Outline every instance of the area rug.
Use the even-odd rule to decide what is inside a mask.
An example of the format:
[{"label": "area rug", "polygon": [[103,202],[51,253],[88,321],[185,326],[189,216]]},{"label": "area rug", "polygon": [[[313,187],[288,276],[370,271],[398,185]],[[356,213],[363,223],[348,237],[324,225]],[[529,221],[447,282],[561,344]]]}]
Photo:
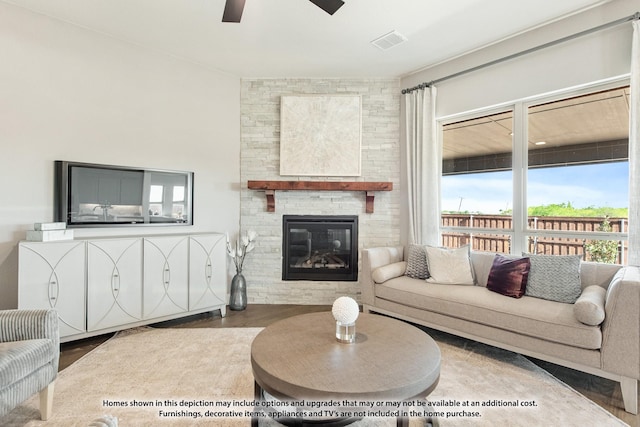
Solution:
[{"label": "area rug", "polygon": [[[249,426],[250,418],[244,415],[253,408],[248,406],[253,399],[253,380],[250,363],[250,343],[262,328],[164,329],[139,328],[119,333],[61,372],[56,383],[53,414],[47,423],[39,421],[38,400],[36,395],[0,420],[2,426],[87,426],[94,420],[107,416],[117,417],[119,426]],[[437,418],[440,426],[572,426],[596,425],[619,426],[627,425],[520,355],[478,343],[436,337],[442,352],[441,379],[436,389],[428,398],[434,411],[447,413]],[[352,425],[359,427],[395,425],[393,418],[366,418]],[[271,420],[261,418],[261,425],[276,425]],[[411,418],[411,425],[421,425],[420,420]]]}]

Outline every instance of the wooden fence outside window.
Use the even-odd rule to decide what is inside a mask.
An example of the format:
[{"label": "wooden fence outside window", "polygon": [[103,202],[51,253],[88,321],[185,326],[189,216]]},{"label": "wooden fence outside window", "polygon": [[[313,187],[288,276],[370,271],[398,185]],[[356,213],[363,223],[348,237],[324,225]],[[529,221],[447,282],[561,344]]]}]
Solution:
[{"label": "wooden fence outside window", "polygon": [[[442,233],[442,244],[446,247],[459,247],[470,243],[473,251],[483,251],[501,253],[510,253],[511,239],[510,234],[499,234],[496,229],[512,230],[512,217],[503,215],[444,214],[442,214],[442,227],[474,228],[474,232],[456,231],[446,231]],[[588,261],[592,260],[587,249],[589,243],[593,241],[587,237],[583,238],[568,238],[536,235],[528,237],[528,247],[527,251],[531,253],[557,255],[581,255],[583,259]],[[544,230],[551,234],[555,231],[584,232],[598,232],[606,218],[599,217],[528,217],[528,229],[540,231]],[[608,218],[612,233],[626,233],[628,229],[628,222],[626,218]],[[627,257],[627,245],[622,241],[618,241],[617,263],[624,264]],[[476,230],[484,228],[495,229],[486,234]]]}]

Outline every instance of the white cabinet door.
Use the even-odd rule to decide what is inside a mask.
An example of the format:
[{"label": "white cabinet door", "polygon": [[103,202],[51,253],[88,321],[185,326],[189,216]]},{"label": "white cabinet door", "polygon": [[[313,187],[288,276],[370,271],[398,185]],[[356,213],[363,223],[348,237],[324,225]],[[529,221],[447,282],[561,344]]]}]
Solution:
[{"label": "white cabinet door", "polygon": [[168,236],[144,238],[144,294],[143,317],[147,319],[181,313],[188,311],[188,235]]},{"label": "white cabinet door", "polygon": [[227,278],[226,263],[226,240],[223,234],[207,234],[207,235],[190,236],[189,265],[189,310],[195,310],[209,308],[219,308],[223,317],[226,313]]},{"label": "white cabinet door", "polygon": [[62,242],[20,242],[19,247],[19,276],[18,309],[42,309],[55,308],[58,312],[61,337],[82,333],[86,331],[85,318],[85,243],[81,241],[66,241]]},{"label": "white cabinet door", "polygon": [[87,330],[92,331],[112,327],[142,320],[142,238],[132,239],[110,239],[89,241],[87,252],[88,266],[87,281],[88,285]]}]

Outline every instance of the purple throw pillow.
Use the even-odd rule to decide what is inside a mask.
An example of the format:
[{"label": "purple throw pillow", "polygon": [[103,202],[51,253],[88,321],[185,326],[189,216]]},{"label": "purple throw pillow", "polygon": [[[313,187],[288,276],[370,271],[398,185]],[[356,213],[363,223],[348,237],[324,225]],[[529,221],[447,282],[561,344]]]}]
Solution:
[{"label": "purple throw pillow", "polygon": [[526,257],[522,258],[517,258],[509,257],[497,254],[494,259],[488,278],[487,287],[490,290],[509,297],[518,298],[522,297],[525,293],[530,269],[530,259]]}]

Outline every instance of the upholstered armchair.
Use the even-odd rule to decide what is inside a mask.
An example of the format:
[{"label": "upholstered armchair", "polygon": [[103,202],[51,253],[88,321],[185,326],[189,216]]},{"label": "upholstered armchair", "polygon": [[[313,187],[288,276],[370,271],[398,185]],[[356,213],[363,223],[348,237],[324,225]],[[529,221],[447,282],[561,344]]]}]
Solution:
[{"label": "upholstered armchair", "polygon": [[42,420],[47,420],[52,413],[52,405],[54,381],[57,376],[60,352],[58,318],[57,311],[52,310],[0,310],[0,418],[35,393],[40,393],[40,410]]}]

